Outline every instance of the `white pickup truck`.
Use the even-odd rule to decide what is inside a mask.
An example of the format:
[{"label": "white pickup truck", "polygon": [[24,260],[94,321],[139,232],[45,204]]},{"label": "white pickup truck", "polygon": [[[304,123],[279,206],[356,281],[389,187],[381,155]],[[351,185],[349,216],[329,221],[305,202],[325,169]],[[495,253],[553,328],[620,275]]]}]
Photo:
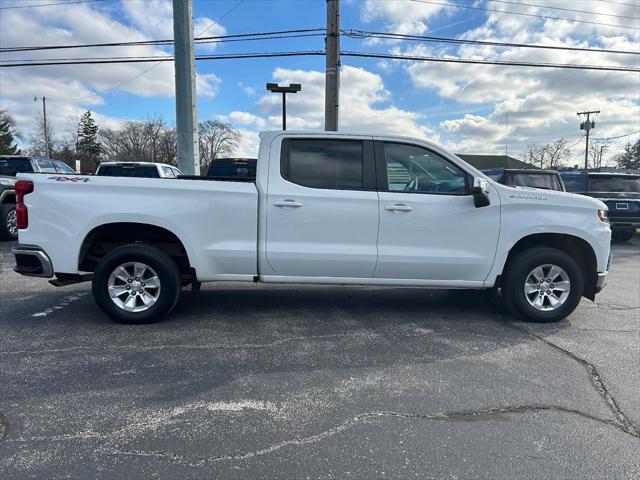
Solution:
[{"label": "white pickup truck", "polygon": [[52,278],[53,285],[63,285],[91,279],[94,298],[102,310],[117,321],[128,323],[151,322],[169,313],[175,307],[182,287],[190,284],[197,290],[201,282],[212,281],[406,286],[454,289],[487,289],[499,287],[508,306],[518,317],[540,322],[556,321],[572,313],[583,296],[593,300],[607,280],[611,236],[605,204],[596,199],[562,192],[507,186],[496,183],[454,155],[429,142],[405,137],[286,131],[262,133],[255,179],[220,180],[203,177],[168,179],[20,174],[16,185],[19,246],[13,249],[19,274]]}]

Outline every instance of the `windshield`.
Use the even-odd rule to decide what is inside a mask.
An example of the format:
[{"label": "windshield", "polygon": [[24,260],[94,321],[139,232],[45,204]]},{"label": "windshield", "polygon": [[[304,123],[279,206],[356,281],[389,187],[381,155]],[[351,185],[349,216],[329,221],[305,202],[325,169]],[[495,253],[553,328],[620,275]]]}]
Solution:
[{"label": "windshield", "polygon": [[0,175],[11,176],[16,176],[17,173],[22,172],[33,172],[30,160],[26,158],[0,158]]},{"label": "windshield", "polygon": [[548,174],[524,173],[513,173],[506,176],[504,183],[511,186],[520,186],[529,187],[552,190],[561,191],[563,190],[562,186],[556,175]]},{"label": "windshield", "polygon": [[605,177],[603,178],[591,177],[589,184],[589,191],[594,192],[617,192],[640,193],[640,178],[636,177]]}]

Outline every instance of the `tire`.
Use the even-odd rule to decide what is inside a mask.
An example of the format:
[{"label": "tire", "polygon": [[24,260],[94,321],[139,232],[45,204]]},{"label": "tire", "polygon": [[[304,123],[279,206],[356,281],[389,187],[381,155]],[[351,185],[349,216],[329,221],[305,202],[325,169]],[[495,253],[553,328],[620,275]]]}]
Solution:
[{"label": "tire", "polygon": [[[502,287],[503,295],[507,308],[516,316],[531,322],[546,323],[562,320],[574,311],[581,299],[584,288],[584,276],[583,269],[570,255],[563,251],[546,247],[537,247],[522,252],[509,261],[503,278]],[[525,287],[530,291],[529,295],[525,294]],[[542,277],[543,283],[539,282],[538,277]],[[542,268],[542,276],[540,272],[537,268]],[[557,268],[551,270],[551,265]],[[547,284],[547,278],[552,281]]]},{"label": "tire", "polygon": [[18,238],[15,213],[15,204],[11,203],[5,203],[0,206],[0,240],[17,240]]},{"label": "tire", "polygon": [[613,230],[612,235],[612,239],[615,241],[622,242],[626,242],[630,240],[634,237],[635,233],[635,230],[631,229],[626,229],[622,230]]},{"label": "tire", "polygon": [[155,322],[171,312],[179,299],[181,284],[180,272],[175,262],[166,254],[153,246],[142,244],[130,244],[114,249],[99,262],[94,272],[92,283],[92,290],[94,298],[101,310],[117,322],[128,324],[142,324]]}]

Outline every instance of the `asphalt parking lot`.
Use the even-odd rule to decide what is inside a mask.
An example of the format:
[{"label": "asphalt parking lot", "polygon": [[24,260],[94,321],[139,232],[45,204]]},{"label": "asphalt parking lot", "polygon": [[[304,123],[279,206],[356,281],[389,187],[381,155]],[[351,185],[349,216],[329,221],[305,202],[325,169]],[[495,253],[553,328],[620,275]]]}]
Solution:
[{"label": "asphalt parking lot", "polygon": [[160,325],[125,326],[112,323],[93,303],[88,283],[56,289],[40,279],[30,279],[14,274],[9,242],[0,245],[0,478],[401,478],[638,478],[640,474],[640,237],[629,243],[615,246],[610,282],[594,303],[585,300],[565,322],[548,325],[527,324],[508,317],[494,300],[480,292],[433,291],[405,288],[304,287],[225,284],[206,285],[197,297],[185,291],[175,313]]}]

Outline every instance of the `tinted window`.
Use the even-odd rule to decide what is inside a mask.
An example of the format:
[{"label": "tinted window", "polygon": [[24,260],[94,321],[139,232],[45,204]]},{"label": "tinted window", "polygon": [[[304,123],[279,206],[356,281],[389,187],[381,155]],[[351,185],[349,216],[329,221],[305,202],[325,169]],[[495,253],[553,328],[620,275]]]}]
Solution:
[{"label": "tinted window", "polygon": [[53,161],[46,159],[39,159],[37,160],[36,160],[40,171],[42,172],[49,173],[56,173],[56,170]]},{"label": "tinted window", "polygon": [[344,140],[310,139],[306,140],[292,139],[287,142],[288,146],[283,167],[283,174],[289,181],[301,185],[314,188],[339,189],[359,189],[363,187],[363,145],[362,141]]},{"label": "tinted window", "polygon": [[589,184],[589,191],[594,192],[623,192],[640,193],[640,178],[609,177],[600,178],[598,177],[590,177]]},{"label": "tinted window", "polygon": [[20,172],[33,172],[33,169],[30,160],[26,158],[4,158],[0,157],[0,175],[10,176],[14,176]]},{"label": "tinted window", "polygon": [[211,163],[207,172],[207,176],[226,177],[242,177],[255,178],[256,174],[256,159],[241,159],[237,160],[215,160]]},{"label": "tinted window", "polygon": [[563,190],[562,186],[556,175],[547,174],[525,173],[508,173],[502,183],[512,186],[522,186],[529,187],[552,190],[561,191]]},{"label": "tinted window", "polygon": [[112,165],[104,165],[99,168],[97,175],[104,176],[136,177],[153,178],[160,178],[156,166],[134,166]]},{"label": "tinted window", "polygon": [[578,174],[567,174],[565,175],[561,175],[566,189],[569,192],[586,192],[586,175]]},{"label": "tinted window", "polygon": [[456,166],[436,153],[421,147],[406,144],[392,143],[385,143],[384,147],[387,178],[389,191],[448,194],[466,194],[466,174]]},{"label": "tinted window", "polygon": [[70,167],[66,164],[62,162],[54,162],[56,168],[59,173],[71,173],[75,174],[76,172]]}]

